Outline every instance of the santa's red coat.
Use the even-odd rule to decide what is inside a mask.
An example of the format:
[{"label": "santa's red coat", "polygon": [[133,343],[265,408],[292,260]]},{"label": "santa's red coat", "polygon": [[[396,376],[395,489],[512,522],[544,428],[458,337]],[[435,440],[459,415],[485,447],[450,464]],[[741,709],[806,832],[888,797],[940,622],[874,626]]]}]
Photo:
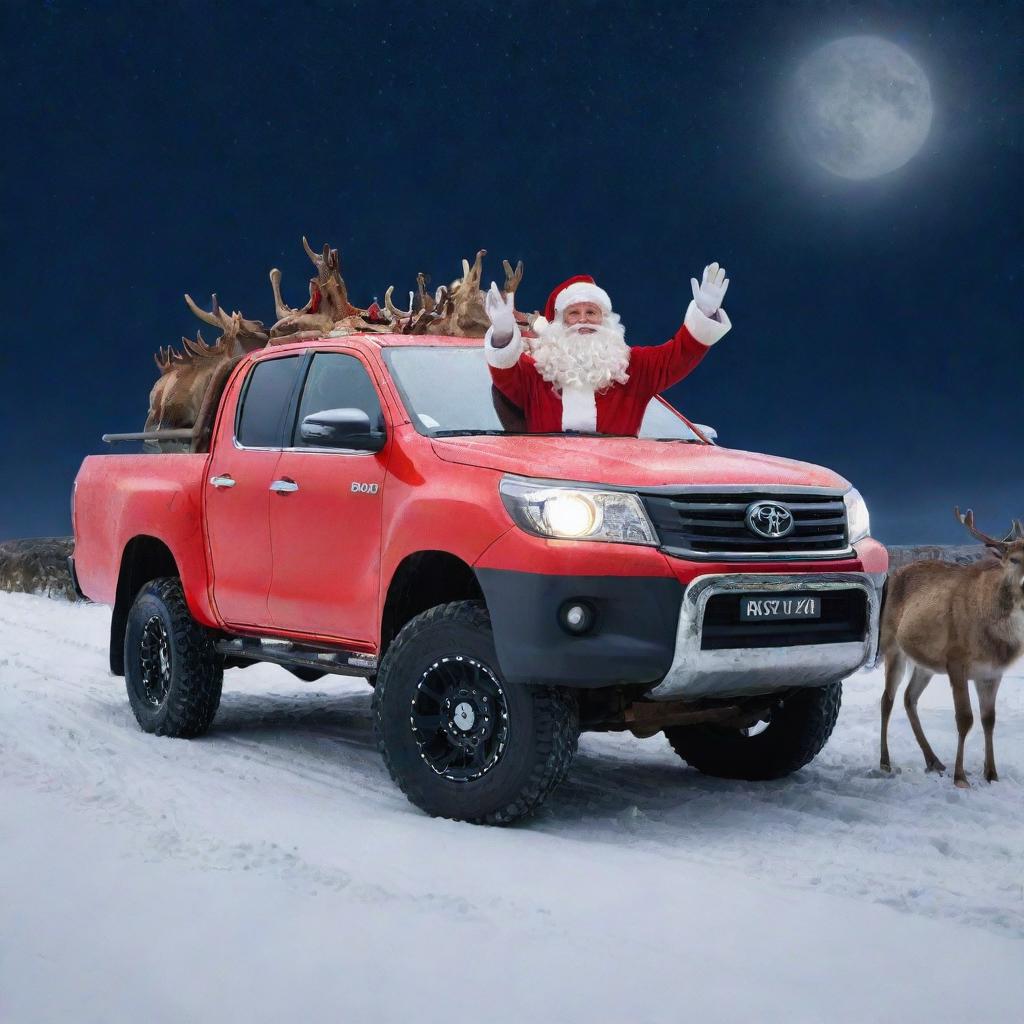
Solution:
[{"label": "santa's red coat", "polygon": [[705,317],[692,301],[683,323],[672,339],[659,346],[631,347],[626,384],[614,383],[598,394],[589,388],[574,386],[559,392],[540,375],[531,356],[526,352],[518,328],[508,346],[498,348],[491,345],[491,331],[486,335],[485,348],[493,383],[508,399],[523,410],[528,432],[558,432],[571,429],[623,435],[637,435],[650,400],[688,375],[706,354],[711,345],[727,332],[732,325],[721,308],[714,319]]}]

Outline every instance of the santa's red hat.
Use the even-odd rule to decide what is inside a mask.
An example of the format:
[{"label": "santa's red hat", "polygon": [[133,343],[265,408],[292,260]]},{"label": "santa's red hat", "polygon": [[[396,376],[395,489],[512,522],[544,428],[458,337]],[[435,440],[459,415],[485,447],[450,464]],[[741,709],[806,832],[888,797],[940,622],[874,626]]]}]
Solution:
[{"label": "santa's red hat", "polygon": [[588,275],[576,275],[559,284],[549,295],[543,315],[536,318],[533,327],[534,331],[540,331],[557,319],[561,319],[561,315],[568,306],[582,302],[591,302],[596,304],[606,313],[612,313],[612,305],[609,295],[595,283],[594,278]]}]

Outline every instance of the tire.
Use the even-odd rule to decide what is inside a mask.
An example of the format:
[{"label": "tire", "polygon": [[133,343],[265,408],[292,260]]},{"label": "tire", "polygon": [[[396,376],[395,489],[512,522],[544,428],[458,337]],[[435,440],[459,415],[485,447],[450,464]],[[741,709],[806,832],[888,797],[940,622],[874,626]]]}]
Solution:
[{"label": "tire", "polygon": [[143,731],[163,736],[194,738],[206,732],[213,720],[220,701],[223,676],[223,658],[216,653],[211,633],[193,619],[187,607],[179,578],[158,578],[149,582],[139,591],[128,614],[124,645],[124,661],[126,688],[132,710]]},{"label": "tire", "polygon": [[811,761],[825,745],[836,723],[841,702],[842,682],[838,681],[827,686],[794,690],[772,706],[767,726],[758,731],[710,725],[679,726],[666,729],[665,734],[676,753],[692,767],[705,774],[718,777],[756,781],[781,778],[798,770]]},{"label": "tire", "polygon": [[577,747],[579,726],[576,698],[553,688],[506,684],[499,671],[489,617],[481,601],[461,601],[433,607],[410,620],[387,649],[380,666],[373,698],[373,717],[377,744],[393,780],[413,804],[431,815],[482,824],[506,825],[536,810],[566,774]]}]

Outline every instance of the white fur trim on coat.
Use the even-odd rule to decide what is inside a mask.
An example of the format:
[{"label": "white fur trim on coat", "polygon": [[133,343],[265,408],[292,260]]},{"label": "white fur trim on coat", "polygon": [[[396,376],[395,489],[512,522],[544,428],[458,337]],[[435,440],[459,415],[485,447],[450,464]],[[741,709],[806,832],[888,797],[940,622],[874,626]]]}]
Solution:
[{"label": "white fur trim on coat", "polygon": [[596,405],[594,389],[578,385],[569,385],[562,389],[562,430],[596,431]]},{"label": "white fur trim on coat", "polygon": [[602,308],[604,312],[609,313],[613,310],[609,294],[595,284],[584,282],[576,282],[559,292],[555,300],[555,311],[558,316],[570,305],[582,302],[593,302]]},{"label": "white fur trim on coat", "polygon": [[731,323],[723,308],[719,308],[714,317],[708,317],[699,309],[695,301],[691,300],[684,319],[684,325],[691,335],[700,343],[709,347],[715,343],[731,329]]},{"label": "white fur trim on coat", "polygon": [[495,347],[492,343],[493,327],[488,328],[485,337],[484,351],[487,362],[492,366],[499,369],[509,369],[516,365],[523,351],[523,342],[521,332],[517,324],[513,329],[512,339],[505,347]]}]

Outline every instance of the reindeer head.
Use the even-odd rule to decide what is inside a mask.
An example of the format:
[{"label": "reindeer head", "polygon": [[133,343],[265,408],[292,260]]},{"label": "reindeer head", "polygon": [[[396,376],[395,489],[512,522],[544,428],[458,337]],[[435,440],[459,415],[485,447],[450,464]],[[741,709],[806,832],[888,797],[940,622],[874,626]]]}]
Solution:
[{"label": "reindeer head", "polygon": [[[314,294],[315,312],[320,312],[339,320],[364,312],[358,309],[349,302],[346,284],[341,276],[339,251],[325,243],[321,253],[316,253],[310,246],[304,235],[302,241],[305,251],[316,269],[316,278],[310,281],[311,289]],[[315,300],[315,293],[320,293],[320,301]]]},{"label": "reindeer head", "polygon": [[348,298],[347,287],[341,275],[339,251],[325,244],[321,253],[314,252],[304,235],[302,241],[304,249],[316,269],[316,274],[309,282],[309,299],[303,307],[294,309],[284,304],[280,290],[281,272],[275,267],[269,272],[278,320],[270,330],[271,341],[307,333],[329,333],[339,321],[348,321],[353,317],[365,315],[367,311],[352,305]]},{"label": "reindeer head", "polygon": [[983,533],[975,527],[973,511],[969,510],[963,515],[956,506],[954,512],[957,519],[976,538],[986,545],[990,552],[1000,559],[1005,579],[1019,602],[1024,606],[1024,524],[1018,519],[1013,519],[1011,529],[1005,538],[999,539]]}]

